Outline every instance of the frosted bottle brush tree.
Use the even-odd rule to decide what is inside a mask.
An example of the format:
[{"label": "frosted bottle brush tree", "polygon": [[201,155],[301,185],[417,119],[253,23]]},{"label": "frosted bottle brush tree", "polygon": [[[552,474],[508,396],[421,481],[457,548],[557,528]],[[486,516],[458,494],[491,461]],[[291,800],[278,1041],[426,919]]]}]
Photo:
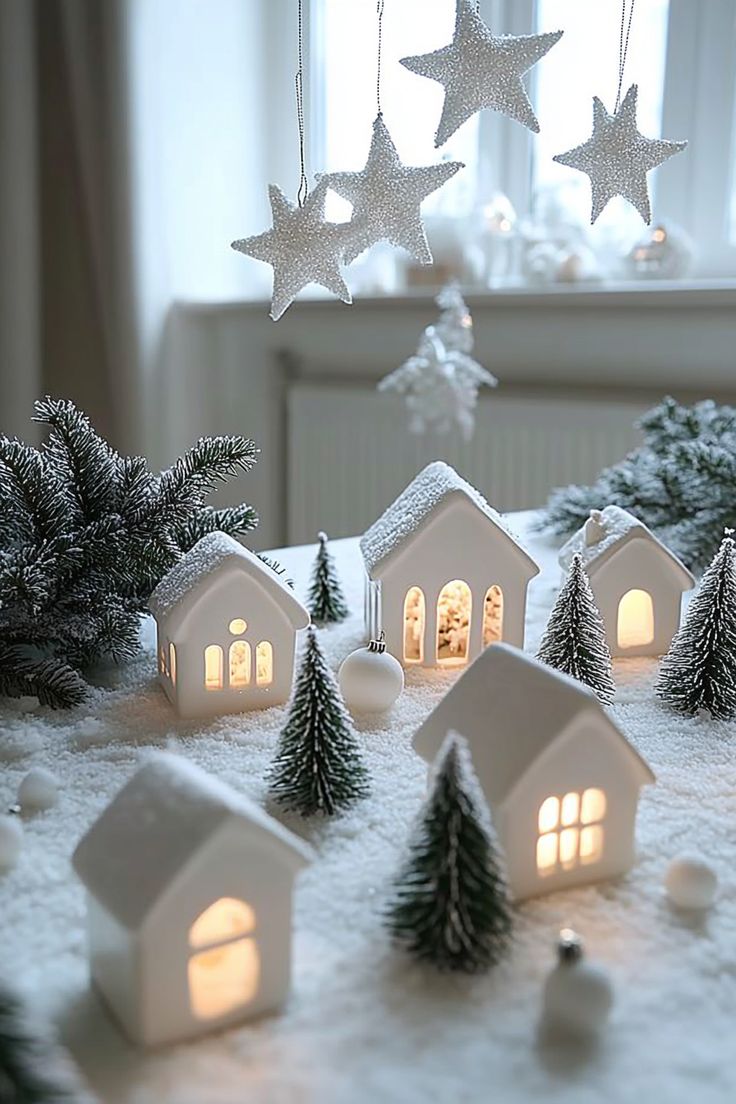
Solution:
[{"label": "frosted bottle brush tree", "polygon": [[644,444],[619,463],[604,470],[592,486],[571,486],[555,491],[550,498],[541,525],[554,533],[568,535],[582,526],[592,510],[611,504],[628,509],[651,529],[693,570],[704,570],[716,552],[724,529],[733,524],[736,477],[736,407],[717,405],[708,399],[687,408],[668,396],[637,422],[644,435]]},{"label": "frosted bottle brush tree", "polygon": [[408,856],[387,911],[386,924],[395,941],[414,957],[443,971],[482,972],[496,964],[508,949],[512,928],[507,885],[490,816],[472,767],[466,741],[450,731],[438,755],[431,790],[410,843]]},{"label": "frosted bottle brush tree", "polygon": [[100,660],[124,661],[136,653],[139,640],[139,621],[153,588],[182,555],[207,533],[219,529],[236,536],[254,528],[257,518],[250,505],[215,510],[204,503],[216,484],[251,468],[258,453],[252,440],[238,436],[201,439],[169,469],[155,475],[142,457],[122,457],[97,434],[86,417],[71,401],[46,398],[35,405],[35,420],[49,427],[45,443],[38,449],[5,437],[0,438],[0,695],[11,696],[36,695],[45,706],[70,707],[82,701],[89,688],[83,673]]},{"label": "frosted bottle brush tree", "polygon": [[612,663],[601,615],[597,607],[580,554],[575,554],[572,559],[567,578],[559,594],[549,619],[537,657],[541,661],[589,686],[603,704],[610,704],[614,698],[615,687],[612,675]]},{"label": "frosted bottle brush tree", "polygon": [[732,720],[736,715],[736,561],[732,530],[728,530],[715,557],[703,577],[700,588],[689,606],[684,623],[663,660],[656,687],[659,696],[678,712],[693,715],[702,709],[717,719]]},{"label": "frosted bottle brush tree", "polygon": [[343,702],[337,682],[323,656],[314,627],[310,625],[287,719],[269,775],[270,794],[279,805],[303,816],[318,814],[333,815],[369,793],[368,777],[347,710]]},{"label": "frosted bottle brush tree", "polygon": [[318,535],[319,546],[314,565],[307,605],[313,621],[319,625],[339,622],[345,619],[349,612],[335,567],[334,560],[328,548],[327,534],[321,531]]}]

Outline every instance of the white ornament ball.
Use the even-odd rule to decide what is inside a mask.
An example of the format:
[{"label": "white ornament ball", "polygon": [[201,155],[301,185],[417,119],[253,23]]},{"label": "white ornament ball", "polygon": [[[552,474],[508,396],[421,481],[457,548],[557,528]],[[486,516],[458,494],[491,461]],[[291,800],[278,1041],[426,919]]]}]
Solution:
[{"label": "white ornament ball", "polygon": [[17,816],[0,816],[0,870],[7,870],[14,866],[20,853],[23,837],[22,826]]},{"label": "white ornament ball", "polygon": [[42,767],[31,768],[21,782],[18,791],[17,799],[23,811],[31,810],[35,811],[46,810],[53,807],[57,803],[59,785],[58,780],[53,773]]},{"label": "white ornament ball", "polygon": [[548,1023],[552,1026],[578,1036],[591,1035],[600,1030],[608,1018],[613,1002],[613,986],[609,975],[603,967],[588,961],[583,957],[580,943],[577,939],[572,948],[574,953],[565,958],[565,952],[571,951],[571,942],[566,942],[564,934],[558,947],[559,961],[547,978],[544,993],[544,1010]]},{"label": "white ornament ball", "polygon": [[668,868],[665,879],[666,890],[671,901],[677,906],[684,909],[705,909],[711,906],[715,897],[718,881],[716,873],[704,859],[692,854],[683,854],[673,859]]},{"label": "white ornament ball", "polygon": [[398,660],[385,650],[385,645],[381,639],[351,653],[341,664],[338,674],[338,680],[341,692],[346,704],[351,711],[373,713],[386,711],[392,706],[403,690],[404,684],[404,672]]}]

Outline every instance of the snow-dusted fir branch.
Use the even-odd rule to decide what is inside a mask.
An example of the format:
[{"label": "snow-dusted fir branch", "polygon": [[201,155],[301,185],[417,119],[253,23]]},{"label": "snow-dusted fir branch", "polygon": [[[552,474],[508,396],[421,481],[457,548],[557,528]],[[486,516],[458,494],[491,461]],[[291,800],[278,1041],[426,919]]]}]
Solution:
[{"label": "snow-dusted fir branch", "polygon": [[612,673],[612,663],[601,615],[597,607],[580,554],[575,554],[572,559],[567,578],[559,594],[549,619],[537,656],[539,660],[589,686],[604,704],[608,704],[614,699],[615,689]]},{"label": "snow-dusted fir branch", "polygon": [[318,814],[332,815],[369,794],[368,776],[351,722],[336,681],[323,656],[314,627],[309,626],[286,725],[281,734],[276,756],[271,766],[269,777],[270,794],[278,804],[303,816]]},{"label": "snow-dusted fir branch", "polygon": [[431,790],[410,841],[406,862],[396,881],[394,895],[386,912],[386,924],[394,940],[415,958],[444,971],[481,972],[495,965],[508,949],[512,928],[506,879],[488,809],[475,776],[465,739],[450,731],[438,755]]},{"label": "snow-dusted fir branch", "polygon": [[101,659],[120,662],[137,651],[139,622],[153,588],[179,557],[208,532],[221,529],[236,536],[255,527],[256,514],[248,505],[213,511],[204,501],[217,484],[251,468],[258,457],[254,442],[242,437],[202,438],[166,472],[153,474],[142,457],[121,457],[96,433],[86,416],[69,401],[46,398],[35,405],[35,418],[49,429],[45,443],[38,450],[13,439],[0,437],[0,695],[35,695],[46,705],[61,707],[76,705],[86,694],[85,669]]},{"label": "snow-dusted fir branch", "polygon": [[711,564],[703,576],[699,590],[691,602],[684,622],[662,663],[656,686],[657,694],[678,712],[693,715],[702,709],[718,719],[730,720],[736,717],[736,557],[732,530],[728,530]]},{"label": "snow-dusted fir branch", "polygon": [[541,527],[566,536],[582,526],[592,510],[612,503],[629,510],[650,528],[693,570],[704,570],[717,550],[724,529],[733,523],[733,489],[736,484],[736,408],[705,401],[686,408],[668,397],[637,422],[644,434],[644,445],[630,453],[622,462],[604,470],[592,486],[571,486],[557,490],[550,497]]}]

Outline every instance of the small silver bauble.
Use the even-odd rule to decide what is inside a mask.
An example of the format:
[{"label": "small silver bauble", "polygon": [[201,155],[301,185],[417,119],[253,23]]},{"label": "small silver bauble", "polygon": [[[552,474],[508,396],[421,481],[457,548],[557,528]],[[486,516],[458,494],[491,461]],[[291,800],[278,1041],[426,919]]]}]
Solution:
[{"label": "small silver bauble", "polygon": [[602,967],[589,962],[583,956],[582,944],[576,933],[567,928],[560,932],[558,947],[558,962],[547,978],[544,991],[544,1010],[547,1022],[552,1026],[578,1036],[594,1034],[601,1028],[608,1017],[613,1001],[613,989],[609,975]]}]

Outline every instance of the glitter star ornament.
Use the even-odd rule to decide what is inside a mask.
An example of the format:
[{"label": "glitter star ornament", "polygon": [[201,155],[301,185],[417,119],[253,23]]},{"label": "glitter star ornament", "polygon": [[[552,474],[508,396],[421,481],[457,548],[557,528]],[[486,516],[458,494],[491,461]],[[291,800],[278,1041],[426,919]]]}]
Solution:
[{"label": "glitter star ornament", "polygon": [[371,245],[384,240],[407,251],[421,264],[431,264],[432,259],[420,213],[421,202],[465,166],[460,162],[443,162],[434,166],[414,167],[403,165],[381,114],[374,120],[372,142],[364,170],[352,172],[336,172],[322,175],[317,178],[353,205],[345,256],[347,264]]},{"label": "glitter star ornament", "polygon": [[646,174],[686,147],[688,142],[646,138],[638,131],[636,118],[638,89],[635,83],[629,89],[619,108],[611,116],[597,96],[593,100],[593,133],[589,140],[569,151],[555,156],[553,161],[582,172],[590,177],[592,193],[591,225],[595,222],[611,198],[620,195],[632,204],[647,224],[651,223],[651,211]]},{"label": "glitter star ornament", "polygon": [[473,0],[457,0],[455,29],[452,43],[431,53],[403,58],[400,63],[416,74],[438,81],[445,87],[444,105],[435,138],[435,147],[442,146],[464,122],[481,109],[490,108],[516,120],[535,132],[539,132],[539,125],[521,78],[561,37],[562,31],[526,36],[495,36],[481,18]]},{"label": "glitter star ornament", "polygon": [[333,293],[345,303],[351,303],[352,299],[341,272],[341,264],[346,243],[345,229],[343,225],[327,222],[324,217],[326,192],[326,185],[320,181],[301,207],[292,204],[275,184],[268,187],[272,216],[272,228],[259,235],[235,241],[231,248],[269,264],[273,267],[273,289],[270,316],[275,322],[279,319],[301,290],[309,283],[317,283]]}]

